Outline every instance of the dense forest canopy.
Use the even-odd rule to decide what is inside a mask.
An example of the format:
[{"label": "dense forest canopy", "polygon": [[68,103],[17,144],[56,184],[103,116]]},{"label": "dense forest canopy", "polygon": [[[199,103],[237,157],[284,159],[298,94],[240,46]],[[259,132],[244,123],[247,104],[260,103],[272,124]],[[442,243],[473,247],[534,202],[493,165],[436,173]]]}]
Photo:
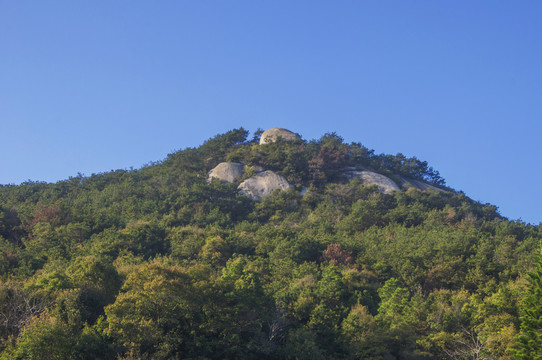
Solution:
[{"label": "dense forest canopy", "polygon": [[[78,176],[52,184],[37,182],[0,186],[0,359],[494,359],[529,358],[529,345],[537,342],[537,314],[529,310],[541,299],[535,269],[542,233],[540,227],[506,219],[492,205],[479,203],[445,186],[444,179],[424,161],[402,155],[379,155],[358,143],[346,144],[338,134],[326,134],[317,140],[285,140],[259,145],[260,130],[251,139],[242,127],[214,137],[197,148],[188,148],[168,155],[165,160],[136,169]],[[239,193],[237,186],[251,171],[233,183],[207,180],[208,171],[224,160],[266,168],[286,178],[293,187],[256,201]],[[340,176],[346,168],[373,170],[400,183],[401,177],[422,181],[448,191],[405,189],[384,195],[375,187]]]}]

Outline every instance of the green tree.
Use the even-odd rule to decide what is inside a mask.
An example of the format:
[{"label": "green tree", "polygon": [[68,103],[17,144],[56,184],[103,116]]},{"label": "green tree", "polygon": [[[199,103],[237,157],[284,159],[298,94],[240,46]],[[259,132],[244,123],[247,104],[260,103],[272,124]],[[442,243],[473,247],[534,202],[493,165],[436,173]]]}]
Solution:
[{"label": "green tree", "polygon": [[115,339],[118,344],[128,351],[143,356],[150,356],[156,359],[171,358],[194,345],[191,341],[191,329],[196,328],[193,323],[197,308],[197,303],[194,298],[195,294],[192,288],[189,277],[180,267],[168,266],[157,263],[153,263],[141,267],[129,275],[122,289],[115,302],[105,308],[107,319],[109,325],[107,333]]},{"label": "green tree", "polygon": [[520,308],[521,312],[520,320],[521,322],[519,334],[516,337],[516,344],[515,355],[516,359],[527,360],[537,360],[542,359],[542,255],[539,255],[534,272],[529,273],[528,278],[528,285],[525,291],[523,302]]},{"label": "green tree", "polygon": [[75,359],[71,356],[72,344],[72,335],[69,327],[54,317],[50,317],[48,313],[43,313],[41,316],[37,317],[24,328],[16,344],[13,348],[8,348],[2,355],[1,360],[21,360],[25,359],[40,360],[52,360]]},{"label": "green tree", "polygon": [[399,281],[394,278],[387,280],[383,287],[378,290],[378,294],[382,300],[378,309],[378,315],[374,318],[388,331],[384,336],[389,337],[388,347],[394,356],[403,357],[407,357],[415,351],[415,341],[419,326],[416,311],[417,304],[415,302],[416,298],[411,298],[407,289],[400,286]]},{"label": "green tree", "polygon": [[342,332],[347,343],[347,349],[354,359],[382,359],[387,353],[390,357],[385,335],[382,330],[378,325],[373,316],[369,312],[367,307],[359,304],[353,306],[348,315],[342,323]]}]

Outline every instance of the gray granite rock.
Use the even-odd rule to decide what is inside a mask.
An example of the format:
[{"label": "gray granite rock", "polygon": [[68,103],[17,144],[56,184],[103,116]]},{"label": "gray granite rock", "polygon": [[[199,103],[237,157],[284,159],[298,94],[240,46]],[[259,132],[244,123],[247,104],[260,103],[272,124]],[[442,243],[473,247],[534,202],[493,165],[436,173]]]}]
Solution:
[{"label": "gray granite rock", "polygon": [[293,140],[300,139],[299,135],[290,131],[286,129],[280,128],[273,128],[267,130],[263,132],[260,138],[260,144],[263,144],[275,142],[279,137],[285,140]]},{"label": "gray granite rock", "polygon": [[381,193],[388,194],[392,193],[394,191],[400,190],[399,186],[392,180],[385,176],[377,173],[365,170],[360,171],[350,171],[343,173],[350,179],[358,178],[364,185],[368,186],[372,185],[376,185]]},{"label": "gray granite rock", "polygon": [[433,185],[426,183],[422,181],[403,177],[401,176],[400,178],[401,182],[401,186],[406,189],[411,188],[415,188],[424,191],[430,189],[436,190],[439,191],[446,191],[442,189]]},{"label": "gray granite rock", "polygon": [[239,184],[238,188],[242,194],[256,200],[260,200],[266,196],[270,195],[275,189],[286,190],[291,186],[285,178],[269,170],[258,173]]},{"label": "gray granite rock", "polygon": [[235,181],[235,179],[241,176],[244,172],[244,168],[242,164],[230,162],[223,162],[219,164],[209,172],[208,179],[209,183],[213,178],[217,178],[222,181],[231,183]]},{"label": "gray granite rock", "polygon": [[256,173],[263,172],[265,170],[264,167],[263,167],[259,165],[254,165],[249,167]]}]

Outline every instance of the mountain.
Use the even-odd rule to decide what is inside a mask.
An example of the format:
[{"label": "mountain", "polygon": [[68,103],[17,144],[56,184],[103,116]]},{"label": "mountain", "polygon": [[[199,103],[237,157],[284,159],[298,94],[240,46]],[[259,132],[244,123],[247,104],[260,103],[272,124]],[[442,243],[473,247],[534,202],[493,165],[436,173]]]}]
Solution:
[{"label": "mountain", "polygon": [[478,358],[511,359],[522,344],[522,302],[525,292],[533,304],[533,276],[527,274],[535,268],[542,235],[540,227],[506,219],[491,204],[482,204],[447,186],[444,179],[424,161],[397,155],[376,154],[359,143],[346,144],[335,132],[310,141],[285,129],[258,130],[251,139],[242,127],[214,137],[197,148],[188,148],[168,155],[166,159],[135,170],[118,170],[86,177],[81,175],[52,184],[37,182],[0,186],[0,359],[447,359]]}]

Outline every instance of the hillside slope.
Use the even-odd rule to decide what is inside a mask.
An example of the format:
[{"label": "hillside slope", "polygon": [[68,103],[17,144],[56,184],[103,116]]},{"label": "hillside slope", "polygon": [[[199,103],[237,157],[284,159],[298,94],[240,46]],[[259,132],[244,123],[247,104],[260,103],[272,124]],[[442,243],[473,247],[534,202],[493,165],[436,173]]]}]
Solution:
[{"label": "hillside slope", "polygon": [[[199,147],[171,153],[165,160],[136,170],[119,170],[85,177],[79,176],[53,184],[34,182],[0,187],[0,359],[170,359],[174,358],[223,359],[432,359],[486,357],[509,360],[519,325],[519,308],[525,276],[534,264],[542,235],[541,228],[500,217],[495,206],[478,203],[446,186],[443,178],[425,162],[400,155],[378,155],[358,143],[346,144],[334,133],[309,142],[295,136],[260,143],[260,131],[251,139],[242,127],[212,138]],[[268,171],[284,179],[289,185],[255,200],[239,191],[240,183]],[[223,180],[208,173],[223,162],[235,163],[236,174]],[[388,191],[352,173],[362,173],[397,184]]]}]

